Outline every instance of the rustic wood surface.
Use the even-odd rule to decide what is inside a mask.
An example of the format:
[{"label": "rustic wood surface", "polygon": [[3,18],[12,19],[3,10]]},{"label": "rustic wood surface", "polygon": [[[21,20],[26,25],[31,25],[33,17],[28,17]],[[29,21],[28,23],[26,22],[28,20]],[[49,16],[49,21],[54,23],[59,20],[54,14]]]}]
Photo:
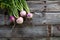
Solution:
[{"label": "rustic wood surface", "polygon": [[[60,24],[60,12],[59,11],[60,11],[60,6],[58,1],[54,1],[52,2],[52,1],[47,1],[47,4],[44,4],[44,2],[43,1],[37,1],[35,2],[35,1],[28,1],[28,5],[29,5],[31,12],[33,12],[34,15],[33,17],[32,20],[25,21],[22,25],[16,25],[15,29],[13,30],[13,32],[12,32],[12,27],[13,27],[13,25],[11,26],[11,25],[9,25],[10,23],[9,19],[8,19],[8,15],[7,14],[5,18],[7,19],[4,21],[4,12],[1,11],[0,9],[0,37],[5,37],[6,38],[9,38],[5,40],[9,40],[11,38],[11,40],[19,40],[19,39],[24,40],[25,39],[25,40],[29,40],[30,39],[30,40],[35,40],[36,36],[37,38],[42,38],[43,37],[45,38],[47,36],[47,34],[49,34],[48,36],[49,36],[50,39],[50,36],[60,36],[60,29],[59,28],[60,25],[59,24]],[[41,13],[45,9],[44,6],[47,6],[46,10],[48,12],[44,13],[45,16],[43,16],[43,13]],[[47,24],[51,24],[51,29],[48,29],[48,27],[47,27],[48,25]],[[4,25],[4,24],[7,24],[7,25]],[[19,37],[22,37],[22,38],[19,38]],[[1,39],[1,40],[4,40],[4,39]],[[38,39],[38,40],[40,40],[40,39]],[[23,37],[26,37],[26,38]],[[28,21],[30,21],[28,22]],[[55,24],[57,24],[55,25]],[[52,30],[50,31],[50,30]],[[16,37],[14,38],[14,37]],[[5,21],[6,21],[6,22]],[[7,22],[8,21],[8,22]],[[59,26],[58,25],[59,25]],[[58,28],[57,28],[58,27]],[[48,30],[49,30],[49,31]],[[51,34],[50,34],[51,33]],[[27,39],[26,38],[27,38]],[[36,39],[37,40],[37,39]],[[43,39],[42,40],[43,40]],[[47,39],[48,40],[48,39]],[[53,39],[52,40],[53,40]]]}]

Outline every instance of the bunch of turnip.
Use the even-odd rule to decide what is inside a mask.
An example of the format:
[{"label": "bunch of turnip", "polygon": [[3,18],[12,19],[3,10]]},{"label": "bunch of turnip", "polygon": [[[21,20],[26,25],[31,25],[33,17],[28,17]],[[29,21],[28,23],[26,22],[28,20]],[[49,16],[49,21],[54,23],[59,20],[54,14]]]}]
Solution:
[{"label": "bunch of turnip", "polygon": [[16,23],[21,24],[24,22],[24,17],[28,18],[29,19],[33,17],[33,15],[34,14],[30,13],[30,10],[27,4],[26,0],[3,0],[0,2],[3,2],[5,6],[9,9],[10,20],[11,22],[15,22],[16,20]]}]

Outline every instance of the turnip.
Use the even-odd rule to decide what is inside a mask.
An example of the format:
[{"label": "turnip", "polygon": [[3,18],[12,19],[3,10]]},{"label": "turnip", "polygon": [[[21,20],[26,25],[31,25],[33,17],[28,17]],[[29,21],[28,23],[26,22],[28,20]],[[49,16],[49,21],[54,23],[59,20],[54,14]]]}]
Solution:
[{"label": "turnip", "polygon": [[21,0],[15,0],[15,5],[16,3],[17,8],[20,12],[20,16],[26,16],[26,11],[24,11],[23,6],[21,2]]},{"label": "turnip", "polygon": [[23,19],[24,18],[20,17],[15,21],[19,24],[22,24],[23,23]]},{"label": "turnip", "polygon": [[32,13],[28,13],[27,16],[27,18],[32,18],[33,16],[33,14]]},{"label": "turnip", "polygon": [[10,16],[10,20],[11,22],[15,21],[15,18],[12,16]]},{"label": "turnip", "polygon": [[26,16],[26,12],[25,11],[21,11],[20,14],[22,16]]}]

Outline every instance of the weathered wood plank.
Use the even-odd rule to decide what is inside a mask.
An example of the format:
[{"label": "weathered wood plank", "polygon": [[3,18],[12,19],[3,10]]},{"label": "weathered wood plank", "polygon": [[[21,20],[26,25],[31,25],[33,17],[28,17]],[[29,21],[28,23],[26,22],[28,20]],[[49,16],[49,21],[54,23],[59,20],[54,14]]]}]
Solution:
[{"label": "weathered wood plank", "polygon": [[[27,3],[38,3],[39,5],[39,3],[43,4],[45,2],[43,1],[27,1]],[[59,3],[59,1],[47,1],[46,0],[47,4]]]},{"label": "weathered wood plank", "polygon": [[[7,37],[5,38],[9,37],[7,38],[11,37],[15,37],[13,38],[18,37],[16,38],[21,37],[41,37],[39,36],[44,37],[46,37],[47,33],[47,29],[46,26],[42,27],[41,25],[40,27],[38,26],[35,27],[35,26],[30,27],[32,26],[25,26],[27,27],[19,28],[15,28],[13,32],[12,33],[12,29],[6,29],[8,28],[3,29],[5,28],[0,28],[0,37]],[[18,27],[18,26],[17,25],[17,27]],[[42,31],[43,31],[43,32],[42,33]]]},{"label": "weathered wood plank", "polygon": [[[45,16],[44,17],[42,17],[42,13],[37,13],[38,14],[34,13],[34,16],[33,17],[32,20],[30,20],[30,22],[28,22],[29,20],[28,21],[25,21],[26,24],[25,25],[29,24],[28,25],[42,25],[43,24],[44,25],[45,22],[46,24],[60,24],[60,13],[45,13]],[[9,25],[10,21],[8,21],[9,19],[6,19],[6,23],[4,22],[4,19],[3,16],[2,16],[3,14],[1,16],[2,19],[0,19],[0,20],[2,20],[2,21],[0,21],[0,25],[8,24]],[[7,18],[7,17],[6,18]],[[8,21],[8,22],[7,21]],[[3,23],[2,23],[3,22]]]},{"label": "weathered wood plank", "polygon": [[[44,9],[44,6],[47,6],[46,11],[60,11],[60,4],[59,6],[60,2],[58,1],[47,1],[46,4],[44,2],[38,1],[27,1],[30,8],[31,12],[35,12],[36,10],[41,11],[45,10]],[[30,2],[31,2],[31,3],[30,4]],[[40,2],[41,2],[41,3],[40,4]],[[33,5],[33,6],[32,7],[32,5]]]}]

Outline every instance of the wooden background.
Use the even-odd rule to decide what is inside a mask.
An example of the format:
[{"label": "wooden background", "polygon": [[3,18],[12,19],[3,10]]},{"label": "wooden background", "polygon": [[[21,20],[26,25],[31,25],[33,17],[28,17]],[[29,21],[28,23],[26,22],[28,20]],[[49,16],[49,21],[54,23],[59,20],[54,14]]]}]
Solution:
[{"label": "wooden background", "polygon": [[[27,2],[29,6],[31,11],[34,15],[32,19],[32,20],[25,21],[24,24],[20,25],[15,25],[15,29],[12,31],[13,24],[12,26],[8,24],[10,24],[9,18],[8,20],[8,15],[5,16],[3,10],[0,10],[0,34],[1,40],[9,40],[9,39],[12,40],[41,40],[39,39],[43,40],[47,40],[45,38],[50,35],[48,35],[49,33],[48,29],[49,31],[48,26],[49,24],[51,28],[50,30],[51,30],[50,34],[51,33],[50,37],[51,36],[53,37],[53,36],[57,37],[58,36],[59,38],[60,34],[60,29],[59,28],[60,24],[59,26],[60,22],[60,3],[59,5],[60,2],[56,1],[47,1],[46,4],[42,1],[27,1]],[[44,13],[44,8],[46,10]],[[44,7],[45,6],[47,7]],[[6,24],[8,25],[5,25]],[[2,39],[2,38],[3,38],[4,39]],[[53,39],[52,38],[52,40],[53,40]],[[48,38],[49,38],[49,37],[48,37]]]}]

